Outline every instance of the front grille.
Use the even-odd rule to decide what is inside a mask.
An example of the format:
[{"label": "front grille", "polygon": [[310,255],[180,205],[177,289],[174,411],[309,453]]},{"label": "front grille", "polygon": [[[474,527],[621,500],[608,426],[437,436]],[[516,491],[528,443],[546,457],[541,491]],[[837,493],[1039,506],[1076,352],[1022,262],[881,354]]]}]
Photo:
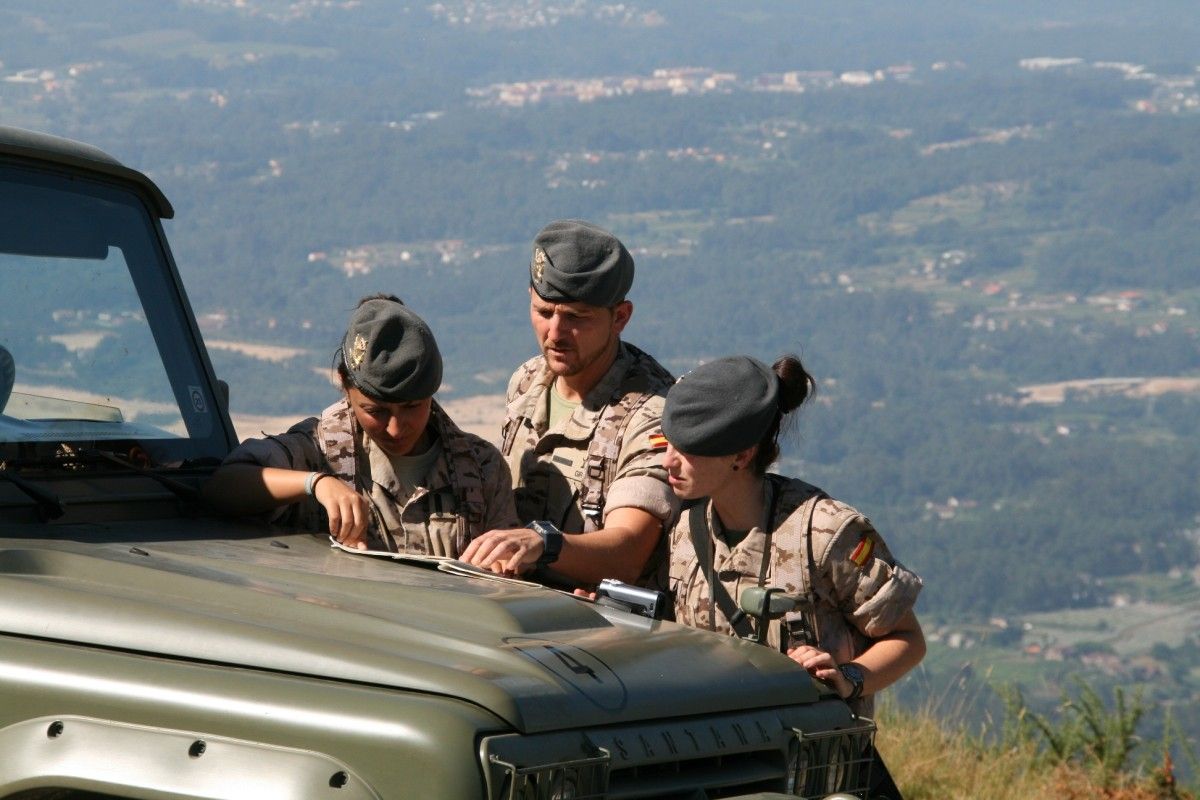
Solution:
[{"label": "front grille", "polygon": [[854,729],[813,733],[796,730],[795,754],[792,760],[792,777],[789,782],[789,791],[805,798],[821,798],[838,791],[863,797],[871,785],[871,768],[873,761],[873,741],[875,726],[872,720],[860,719]]},{"label": "front grille", "polygon": [[602,753],[595,756],[522,767],[506,762],[494,755],[490,757],[491,763],[503,769],[503,779],[498,792],[491,795],[498,800],[603,800],[607,797],[608,767],[608,755]]},{"label": "front grille", "polygon": [[525,736],[515,734],[491,737],[480,743],[491,795],[494,800],[538,800],[554,798],[606,798],[610,800],[677,800],[681,798],[723,798],[762,792],[788,792],[804,797],[822,797],[837,791],[863,794],[868,784],[873,722],[854,718],[843,702],[829,702],[709,717]]},{"label": "front grille", "polygon": [[609,799],[618,800],[629,798],[675,798],[685,795],[693,798],[697,789],[703,789],[707,798],[722,798],[760,792],[781,791],[786,768],[783,754],[772,749],[752,752],[643,765],[615,770],[611,772]]}]

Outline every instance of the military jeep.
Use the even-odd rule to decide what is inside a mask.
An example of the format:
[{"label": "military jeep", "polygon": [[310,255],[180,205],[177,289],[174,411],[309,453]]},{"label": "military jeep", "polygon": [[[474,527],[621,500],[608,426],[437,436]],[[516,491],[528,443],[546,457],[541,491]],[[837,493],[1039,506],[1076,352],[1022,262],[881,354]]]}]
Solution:
[{"label": "military jeep", "polygon": [[236,442],[220,383],[216,380],[159,221],[174,211],[153,181],[93,147],[28,131],[0,127],[0,798],[330,798],[464,798],[483,799],[823,797],[840,790],[862,793],[866,773],[860,758],[873,729],[786,658],[766,648],[602,607],[552,590],[459,575],[335,551],[322,536],[211,517],[199,502],[197,488]]}]

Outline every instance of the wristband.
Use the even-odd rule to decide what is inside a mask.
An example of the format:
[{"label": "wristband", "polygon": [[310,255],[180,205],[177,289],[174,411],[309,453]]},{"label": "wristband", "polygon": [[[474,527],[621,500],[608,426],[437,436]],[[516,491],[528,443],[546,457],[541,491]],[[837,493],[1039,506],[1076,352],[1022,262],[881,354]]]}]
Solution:
[{"label": "wristband", "polygon": [[309,473],[305,480],[304,491],[307,496],[314,496],[315,487],[321,478],[328,476],[328,473],[315,471]]}]

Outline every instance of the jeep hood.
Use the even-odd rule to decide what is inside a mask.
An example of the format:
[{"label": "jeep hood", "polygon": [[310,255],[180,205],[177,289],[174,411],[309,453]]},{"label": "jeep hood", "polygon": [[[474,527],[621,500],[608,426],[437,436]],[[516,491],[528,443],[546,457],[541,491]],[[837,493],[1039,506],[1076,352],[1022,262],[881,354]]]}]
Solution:
[{"label": "jeep hood", "polygon": [[323,537],[201,520],[172,522],[169,532],[159,523],[23,527],[54,538],[6,539],[0,553],[0,634],[22,636],[463,698],[485,708],[525,733],[597,724],[746,709],[814,701],[818,693],[806,673],[780,654],[726,637],[610,611],[563,593],[482,578],[470,578],[330,548]]}]

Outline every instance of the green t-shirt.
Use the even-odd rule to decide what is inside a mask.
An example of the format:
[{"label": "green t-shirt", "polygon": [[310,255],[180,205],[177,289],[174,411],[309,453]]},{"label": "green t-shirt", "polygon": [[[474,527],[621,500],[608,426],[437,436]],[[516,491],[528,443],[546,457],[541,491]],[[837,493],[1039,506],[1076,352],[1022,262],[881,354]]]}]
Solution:
[{"label": "green t-shirt", "polygon": [[553,382],[547,395],[549,407],[549,428],[553,429],[561,422],[569,418],[580,404],[579,402],[574,402],[564,399],[558,392]]},{"label": "green t-shirt", "polygon": [[440,439],[434,439],[433,443],[426,452],[417,455],[401,456],[388,456],[394,473],[408,495],[418,486],[427,486],[429,473],[441,455],[443,449]]}]

